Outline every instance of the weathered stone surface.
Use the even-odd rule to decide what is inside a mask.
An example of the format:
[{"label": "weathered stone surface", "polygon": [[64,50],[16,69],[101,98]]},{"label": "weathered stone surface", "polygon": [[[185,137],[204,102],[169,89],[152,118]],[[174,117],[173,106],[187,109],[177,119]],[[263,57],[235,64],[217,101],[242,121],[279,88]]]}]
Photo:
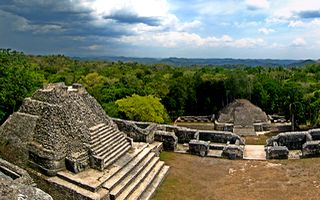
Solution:
[{"label": "weathered stone surface", "polygon": [[[17,112],[11,115],[0,129],[0,137],[12,144],[9,149],[15,150],[20,147],[16,154],[17,157],[22,157],[24,162],[27,158],[31,165],[50,176],[54,175],[59,171],[65,169],[66,157],[68,165],[72,164],[75,171],[83,170],[87,167],[83,165],[89,165],[90,150],[90,128],[100,124],[104,124],[112,129],[117,130],[117,126],[105,113],[103,109],[93,97],[89,95],[81,85],[77,84],[68,87],[61,83],[56,84],[50,84],[42,89],[36,91],[30,98],[26,98]],[[73,158],[77,154],[85,155],[86,161],[82,161]]]},{"label": "weathered stone surface", "polygon": [[127,120],[118,119],[116,118],[112,118],[112,119],[117,125],[120,131],[121,131],[127,134],[128,137],[132,138],[134,142],[143,142],[152,143],[154,140],[154,136],[156,128],[156,124],[152,123],[145,123]]},{"label": "weathered stone surface", "polygon": [[284,133],[281,133],[268,139],[267,142],[267,146],[274,146],[275,141],[278,145],[279,146],[285,146],[290,150],[301,150],[304,143],[312,140],[312,138],[308,132],[288,132]]},{"label": "weathered stone surface", "polygon": [[19,166],[25,166],[28,161],[28,150],[27,146],[30,141],[32,141],[33,136],[36,125],[38,118],[37,116],[18,112],[15,112],[4,122],[0,128],[0,136],[1,138],[0,143],[5,149],[6,154],[3,154],[2,157]]},{"label": "weathered stone surface", "polygon": [[219,131],[199,131],[199,140],[208,141],[215,143],[221,143],[228,144],[226,143],[235,144],[238,140],[239,145],[244,145],[245,141],[239,136],[231,132]]},{"label": "weathered stone surface", "polygon": [[176,147],[178,142],[178,138],[176,136],[174,132],[160,131],[156,131],[155,134],[155,141],[159,141],[163,143],[163,146],[164,150],[173,151],[174,151]]},{"label": "weathered stone surface", "polygon": [[[268,118],[265,112],[264,112],[258,107],[254,105],[249,101],[245,99],[238,99],[228,105],[222,110],[221,110],[219,114],[218,121],[220,123],[233,123],[246,125],[246,124],[254,122],[255,123],[268,122]],[[246,116],[242,116],[242,112],[247,113]]]},{"label": "weathered stone surface", "polygon": [[33,181],[29,174],[24,170],[17,166],[8,162],[7,161],[0,158],[0,172],[2,172],[3,176],[2,176],[4,179],[4,175],[10,177],[11,181],[12,179],[14,183],[21,184],[29,185],[33,184]]},{"label": "weathered stone surface", "polygon": [[46,193],[39,189],[33,186],[34,185],[33,181],[29,175],[26,171],[2,159],[0,159],[0,199],[17,199],[48,200],[52,200],[52,197]]},{"label": "weathered stone surface", "polygon": [[207,155],[209,151],[209,145],[210,143],[205,141],[197,140],[191,140],[189,143],[189,153],[202,156],[203,157]]},{"label": "weathered stone surface", "polygon": [[302,157],[320,157],[320,140],[317,140],[313,141],[307,141],[304,145],[303,143],[302,150]]},{"label": "weathered stone surface", "polygon": [[218,130],[231,131],[237,134],[242,135],[256,135],[255,131],[265,131],[270,130],[270,123],[268,117],[265,112],[264,112],[258,107],[254,105],[249,101],[245,99],[238,99],[228,105],[223,109],[219,112],[219,116],[216,122],[216,129]]},{"label": "weathered stone surface", "polygon": [[206,116],[181,116],[176,119],[174,123],[174,125],[178,126],[183,127],[194,129],[203,130],[215,130],[214,119],[215,119],[215,115],[208,115]]},{"label": "weathered stone surface", "polygon": [[314,140],[320,140],[320,129],[312,129],[307,132],[311,135],[313,141]]},{"label": "weathered stone surface", "polygon": [[188,143],[190,140],[195,139],[195,135],[197,131],[196,129],[180,128],[182,129],[176,129],[175,133],[178,138],[178,142],[181,143]]},{"label": "weathered stone surface", "polygon": [[269,146],[265,148],[266,154],[266,158],[269,159],[288,159],[289,151],[287,147],[285,146]]},{"label": "weathered stone surface", "polygon": [[224,147],[222,153],[222,157],[234,160],[235,159],[243,159],[243,151],[244,151],[242,147],[237,145],[228,145]]},{"label": "weathered stone surface", "polygon": [[16,199],[21,200],[19,199],[34,200],[53,200],[51,196],[48,194],[37,188],[27,185],[20,184],[16,184],[12,182],[8,181],[5,181],[1,182],[0,180],[0,199]]}]

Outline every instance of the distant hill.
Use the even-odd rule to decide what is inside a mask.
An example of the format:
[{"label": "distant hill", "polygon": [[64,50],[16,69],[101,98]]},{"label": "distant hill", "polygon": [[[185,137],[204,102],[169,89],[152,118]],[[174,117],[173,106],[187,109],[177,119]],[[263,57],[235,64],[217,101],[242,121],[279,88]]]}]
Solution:
[{"label": "distant hill", "polygon": [[245,66],[253,66],[251,67],[260,66],[269,66],[273,67],[276,66],[295,67],[304,66],[302,65],[317,63],[318,61],[307,59],[309,60],[293,60],[285,59],[287,60],[275,59],[243,59],[221,58],[211,58],[207,59],[197,58],[179,58],[175,57],[165,58],[147,58],[129,57],[125,57],[104,56],[100,57],[76,57],[76,59],[85,60],[101,60],[115,62],[119,61],[126,62],[135,62],[145,64],[159,64],[159,63],[171,65],[179,67],[180,66],[206,66],[210,65],[215,66],[222,66],[229,67],[242,65]]}]

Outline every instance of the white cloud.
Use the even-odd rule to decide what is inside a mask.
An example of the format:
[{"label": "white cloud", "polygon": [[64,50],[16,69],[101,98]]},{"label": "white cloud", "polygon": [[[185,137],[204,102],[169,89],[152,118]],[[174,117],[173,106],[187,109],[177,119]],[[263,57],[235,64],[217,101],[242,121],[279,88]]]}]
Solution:
[{"label": "white cloud", "polygon": [[257,30],[259,31],[258,32],[262,33],[266,35],[267,35],[276,31],[274,29],[266,28],[261,28]]},{"label": "white cloud", "polygon": [[270,5],[269,4],[268,0],[246,0],[245,3],[248,9],[251,10],[267,9],[268,9]]},{"label": "white cloud", "polygon": [[306,21],[306,22],[300,20],[296,20],[290,21],[288,26],[294,28],[298,27],[309,28],[319,28],[320,24],[320,19],[316,18],[318,19],[314,19],[310,21]]},{"label": "white cloud", "polygon": [[169,5],[167,1],[165,0],[119,0],[115,1],[105,0],[79,0],[81,5],[85,7],[90,8],[94,11],[94,14],[98,17],[109,15],[114,11],[127,10],[138,14],[138,16],[151,17],[159,17],[167,15],[169,12]]},{"label": "white cloud", "polygon": [[124,36],[116,41],[123,43],[140,46],[145,46],[164,47],[175,48],[179,47],[184,48],[209,47],[225,47],[246,48],[250,48],[260,46],[265,46],[265,41],[260,38],[248,38],[234,39],[228,35],[224,35],[220,37],[211,36],[207,37],[202,37],[197,34],[193,33],[181,32],[161,32],[153,34],[148,33],[140,35],[128,36]]},{"label": "white cloud", "polygon": [[265,41],[263,39],[259,38],[241,38],[243,39],[236,40],[233,45],[234,46],[238,48],[246,48],[250,47],[263,46],[265,45]]},{"label": "white cloud", "polygon": [[270,6],[271,12],[270,16],[266,19],[267,24],[268,23],[277,23],[275,24],[284,23],[288,23],[292,22],[291,27],[294,26],[294,21],[299,22],[300,18],[299,13],[307,11],[313,11],[320,10],[320,1],[318,0],[302,0],[304,1],[298,0],[292,0],[274,1],[276,0],[272,1],[272,6]]},{"label": "white cloud", "polygon": [[296,38],[292,41],[291,45],[292,43],[292,46],[297,47],[307,46],[305,45],[307,44],[304,38],[300,37],[297,38]]}]

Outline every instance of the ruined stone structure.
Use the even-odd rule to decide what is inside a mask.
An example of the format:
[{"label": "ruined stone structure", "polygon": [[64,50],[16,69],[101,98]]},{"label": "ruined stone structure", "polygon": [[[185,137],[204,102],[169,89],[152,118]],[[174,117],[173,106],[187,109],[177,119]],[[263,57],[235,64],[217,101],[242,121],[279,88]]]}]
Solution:
[{"label": "ruined stone structure", "polygon": [[217,116],[213,115],[205,116],[181,116],[175,120],[174,125],[193,129],[202,130],[214,130],[232,132],[242,136],[251,135],[255,135],[259,132],[263,132],[272,131],[276,132],[283,131],[291,131],[291,123],[286,121],[280,121],[274,120],[271,122],[268,116],[258,107],[254,105],[249,101],[245,99],[236,99],[235,101],[229,104],[219,112]]},{"label": "ruined stone structure", "polygon": [[[243,156],[243,148],[245,141],[239,136],[231,132],[224,131],[204,130],[193,129],[189,128],[169,125],[156,124],[152,123],[131,121],[119,119],[113,119],[117,124],[120,130],[127,133],[132,135],[134,141],[141,141],[141,139],[147,140],[149,138],[154,138],[155,141],[163,142],[164,149],[181,153],[189,153],[198,155],[203,156],[212,156],[211,151],[215,151],[214,157],[223,157],[223,155],[229,155],[225,158],[236,159],[241,159]],[[185,148],[181,149],[177,148],[178,147],[184,146]]]},{"label": "ruined stone structure", "polygon": [[52,197],[35,186],[34,182],[28,173],[24,170],[0,158],[0,199],[22,199],[45,200],[52,200]]},{"label": "ruined stone structure", "polygon": [[[77,199],[150,199],[156,189],[166,175],[168,168],[157,156],[162,147],[161,143],[148,144],[144,143],[135,143],[124,133],[118,130],[117,126],[105,113],[102,108],[93,97],[89,95],[81,85],[77,84],[67,87],[62,83],[57,84],[51,84],[35,92],[30,98],[26,98],[18,111],[12,114],[0,128],[0,137],[8,141],[12,148],[21,147],[17,155],[30,163],[33,167],[46,175],[51,176],[47,181],[55,187],[65,192],[67,196]],[[149,138],[148,142],[153,143],[153,138]]]},{"label": "ruined stone structure", "polygon": [[206,116],[181,116],[176,119],[173,125],[185,127],[193,129],[204,130],[214,130],[215,128],[214,122],[215,116],[216,115],[210,115]]},{"label": "ruined stone structure", "polygon": [[270,131],[270,122],[265,112],[264,112],[258,107],[254,105],[249,101],[244,99],[238,99],[228,105],[223,109],[219,113],[219,117],[215,122],[217,131],[218,130],[230,131],[240,135],[256,135],[256,132],[261,131]]},{"label": "ruined stone structure", "polygon": [[267,158],[270,159],[277,158],[275,159],[284,158],[288,158],[289,150],[297,150],[301,152],[300,156],[301,158],[312,157],[320,157],[320,129],[312,129],[308,131],[296,132],[289,132],[281,133],[268,139],[266,142],[266,147],[265,149],[267,154]]}]

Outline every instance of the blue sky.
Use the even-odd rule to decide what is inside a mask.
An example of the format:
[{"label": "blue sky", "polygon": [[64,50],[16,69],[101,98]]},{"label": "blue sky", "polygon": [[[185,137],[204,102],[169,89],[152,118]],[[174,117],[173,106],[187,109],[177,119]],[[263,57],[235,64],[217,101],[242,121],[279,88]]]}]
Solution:
[{"label": "blue sky", "polygon": [[319,59],[320,39],[320,0],[314,0],[160,0],[24,0],[0,0],[0,47],[19,50],[32,54],[64,54],[72,56],[100,56],[105,55],[147,57],[176,57],[199,58],[264,58],[287,59]]}]

